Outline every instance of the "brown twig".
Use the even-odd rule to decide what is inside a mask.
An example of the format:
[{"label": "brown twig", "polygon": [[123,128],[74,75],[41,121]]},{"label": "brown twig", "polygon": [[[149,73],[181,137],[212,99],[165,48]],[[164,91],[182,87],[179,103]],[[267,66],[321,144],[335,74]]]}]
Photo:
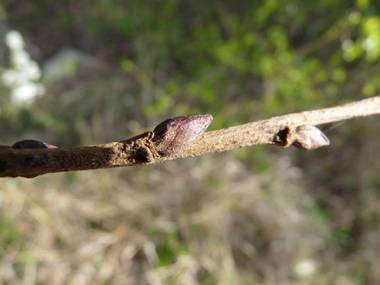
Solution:
[{"label": "brown twig", "polygon": [[[312,135],[305,140],[311,140],[316,135],[321,142],[318,146],[329,144],[327,138],[320,136],[311,128],[297,128],[306,125],[317,125],[359,117],[367,116],[380,113],[380,96],[371,98],[335,107],[285,115],[238,126],[205,133],[198,138],[212,121],[211,115],[198,115],[173,118],[159,124],[153,132],[148,132],[124,141],[111,143],[102,145],[66,148],[50,148],[28,149],[16,149],[4,146],[0,148],[0,177],[15,177],[20,176],[30,178],[47,173],[117,167],[142,164],[152,164],[175,159],[202,155],[207,153],[220,152],[248,146],[271,144],[279,145],[285,147],[294,144],[304,149],[316,148],[301,144],[311,129]],[[323,143],[325,138],[327,143]]]},{"label": "brown twig", "polygon": [[[380,114],[380,95],[371,98],[334,107],[285,115],[224,129],[208,132],[202,135],[197,141],[182,152],[164,160],[183,158],[190,156],[197,156],[209,153],[226,151],[238,148],[257,145],[276,144],[286,147],[291,144],[291,137],[296,127],[304,125],[318,125],[377,114]],[[284,144],[277,140],[279,134],[282,135]],[[290,142],[285,142],[288,136],[290,137]]]}]

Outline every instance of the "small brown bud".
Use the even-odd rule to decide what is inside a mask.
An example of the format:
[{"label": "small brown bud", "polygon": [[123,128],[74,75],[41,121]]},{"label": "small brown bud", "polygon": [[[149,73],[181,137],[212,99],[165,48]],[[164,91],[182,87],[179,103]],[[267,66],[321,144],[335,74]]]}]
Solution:
[{"label": "small brown bud", "polygon": [[35,149],[52,148],[58,148],[55,146],[50,144],[35,140],[21,140],[23,141],[19,141],[12,145],[12,148],[15,149]]},{"label": "small brown bud", "polygon": [[212,121],[213,117],[209,114],[197,114],[199,115],[194,115],[177,117],[166,120],[158,125],[156,127],[153,132],[154,136],[152,140],[154,144],[156,150],[161,156],[166,157],[183,150],[193,143],[205,131]]},{"label": "small brown bud", "polygon": [[320,147],[329,145],[330,143],[329,139],[317,128],[313,126],[308,125],[305,125],[297,127],[295,141],[293,142],[293,146],[303,150],[312,150]]}]

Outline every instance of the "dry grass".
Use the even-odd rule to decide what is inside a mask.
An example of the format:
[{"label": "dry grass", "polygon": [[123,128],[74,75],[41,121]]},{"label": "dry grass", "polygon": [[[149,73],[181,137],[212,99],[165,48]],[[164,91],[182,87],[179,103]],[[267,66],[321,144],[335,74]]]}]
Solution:
[{"label": "dry grass", "polygon": [[[324,271],[323,256],[319,253],[324,246],[329,235],[328,225],[315,216],[315,204],[304,189],[301,170],[292,166],[288,157],[283,157],[275,164],[270,174],[258,175],[247,170],[245,166],[235,158],[235,152],[228,154],[176,161],[154,166],[63,174],[46,175],[35,179],[0,179],[1,199],[1,235],[0,280],[5,284],[253,284],[308,284],[312,281],[321,281],[320,273]],[[324,284],[329,284],[337,276],[327,277]]]}]

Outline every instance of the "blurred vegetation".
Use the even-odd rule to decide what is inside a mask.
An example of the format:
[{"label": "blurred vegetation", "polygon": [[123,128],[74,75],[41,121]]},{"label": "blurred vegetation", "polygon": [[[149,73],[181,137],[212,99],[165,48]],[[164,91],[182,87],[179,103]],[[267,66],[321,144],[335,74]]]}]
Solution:
[{"label": "blurred vegetation", "polygon": [[[380,191],[379,118],[375,116],[324,127],[333,144],[327,148],[310,152],[272,147],[258,147],[172,162],[155,166],[47,175],[33,179],[1,179],[0,184],[0,279],[3,284],[121,284],[375,284],[380,282],[377,264],[380,260]],[[0,84],[0,143],[9,145],[20,139],[37,139],[60,146],[103,143],[125,139],[153,127],[167,117],[198,113],[211,113],[215,119],[209,129],[217,129],[288,113],[331,106],[376,95],[380,88],[380,3],[368,0],[325,0],[308,2],[299,0],[223,1],[168,0],[164,1],[102,1],[3,0],[0,4],[0,75],[13,65],[3,39],[8,30],[17,30],[24,36],[28,53],[42,68],[46,93],[32,104],[14,104],[9,87]],[[70,59],[60,63],[58,75],[51,75],[48,68],[69,48]]]}]

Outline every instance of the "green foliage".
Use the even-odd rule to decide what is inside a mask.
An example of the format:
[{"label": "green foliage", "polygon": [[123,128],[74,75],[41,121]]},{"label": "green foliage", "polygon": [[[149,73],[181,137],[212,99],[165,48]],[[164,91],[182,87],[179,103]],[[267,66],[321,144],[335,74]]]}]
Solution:
[{"label": "green foliage", "polygon": [[6,250],[8,246],[16,246],[20,244],[21,240],[21,233],[15,227],[15,225],[13,219],[15,217],[9,218],[11,217],[2,216],[2,218],[0,222],[0,242],[1,250],[4,251]]},{"label": "green foliage", "polygon": [[156,268],[168,266],[172,264],[178,257],[180,255],[186,254],[187,250],[185,249],[183,244],[181,244],[176,235],[172,234],[166,234],[165,236],[165,240],[163,245],[160,249],[158,253],[159,262],[156,264]]}]

